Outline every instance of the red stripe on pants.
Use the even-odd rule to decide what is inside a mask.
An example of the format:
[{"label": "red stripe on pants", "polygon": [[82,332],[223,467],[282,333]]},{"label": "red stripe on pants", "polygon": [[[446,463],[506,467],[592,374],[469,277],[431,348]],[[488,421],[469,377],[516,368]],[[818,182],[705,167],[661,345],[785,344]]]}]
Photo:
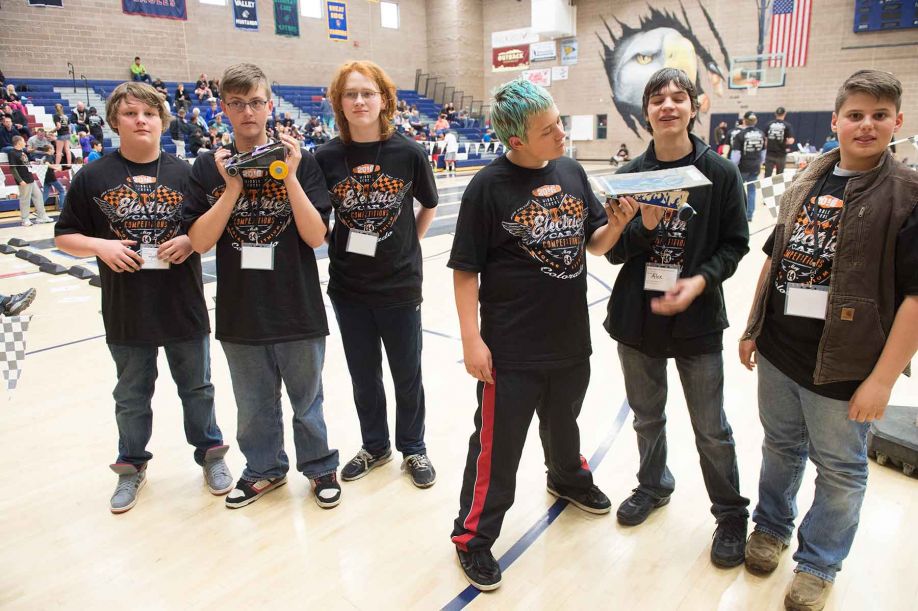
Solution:
[{"label": "red stripe on pants", "polygon": [[471,507],[468,515],[463,523],[464,528],[470,532],[453,538],[453,542],[463,550],[467,552],[467,543],[475,536],[483,509],[490,483],[493,441],[496,372],[491,374],[495,380],[495,384],[484,383],[481,418],[482,422],[479,440],[481,447],[477,461],[477,471]]}]

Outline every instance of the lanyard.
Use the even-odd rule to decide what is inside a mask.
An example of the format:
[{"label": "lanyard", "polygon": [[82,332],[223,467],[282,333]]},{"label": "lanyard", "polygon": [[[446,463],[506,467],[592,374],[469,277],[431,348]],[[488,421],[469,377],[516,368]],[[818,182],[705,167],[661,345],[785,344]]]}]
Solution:
[{"label": "lanyard", "polygon": [[[351,177],[351,165],[349,161],[347,150],[347,146],[345,146],[344,159],[345,166],[346,171],[345,173],[346,177]],[[378,164],[382,148],[383,140],[380,140],[378,143],[377,149],[375,157],[373,164],[374,171]]]},{"label": "lanyard", "polygon": [[[135,179],[131,172],[126,159],[119,148],[118,153],[124,168],[128,176],[131,180],[132,187],[136,193],[137,191],[137,187]],[[152,187],[151,195],[155,195],[157,189],[159,185],[159,179],[162,156],[161,150],[157,158],[156,174],[154,178],[153,189]]]},{"label": "lanyard", "polygon": [[[818,217],[820,208],[819,201],[821,197],[829,178],[834,173],[834,169],[830,169],[819,181],[817,184],[813,215],[813,227],[815,243],[814,246],[814,264],[823,257],[825,250],[825,242],[828,238],[829,227],[826,227],[820,234],[820,224]],[[814,279],[812,275],[809,280],[808,284],[812,285]],[[821,241],[820,237],[824,238]]]}]

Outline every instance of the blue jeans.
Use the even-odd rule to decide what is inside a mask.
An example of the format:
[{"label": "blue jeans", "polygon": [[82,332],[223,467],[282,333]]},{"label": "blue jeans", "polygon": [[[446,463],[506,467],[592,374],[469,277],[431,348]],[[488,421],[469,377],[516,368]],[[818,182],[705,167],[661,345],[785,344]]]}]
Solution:
[{"label": "blue jeans", "polygon": [[360,423],[364,449],[377,456],[390,448],[385,388],[383,384],[381,346],[385,345],[386,353],[395,389],[396,414],[395,431],[396,449],[404,455],[425,454],[425,401],[421,369],[422,337],[420,305],[383,308],[376,308],[334,299],[333,305],[340,330],[349,372],[352,380],[354,400]]},{"label": "blue jeans", "polygon": [[[118,462],[142,466],[154,456],[145,449],[152,435],[152,414],[151,402],[158,373],[157,368],[158,346],[131,346],[107,344],[116,366],[117,380],[113,393],[116,405],[115,412],[119,435]],[[223,444],[222,434],[216,423],[214,408],[214,390],[210,380],[210,361],[209,336],[205,335],[198,339],[163,346],[172,376],[183,406],[185,436],[189,444],[195,447],[194,460],[202,465],[207,449]]]},{"label": "blue jeans", "polygon": [[[57,190],[58,206],[59,210],[63,211],[65,202],[66,190],[60,182],[60,181],[56,179],[52,181],[46,178],[43,190],[43,201],[46,205],[49,198],[50,191],[52,186]],[[50,168],[47,172],[54,172]]]},{"label": "blue jeans", "polygon": [[283,381],[293,410],[293,433],[298,470],[311,479],[335,472],[338,465],[338,452],[328,447],[326,426],[323,411],[323,393],[321,375],[325,354],[325,337],[256,346],[221,341],[228,363],[238,412],[237,441],[247,463],[242,477],[250,481],[283,476],[289,469],[289,461],[284,449],[284,434],[281,401],[281,385]]},{"label": "blue jeans", "polygon": [[[747,220],[751,221],[753,219],[755,208],[755,195],[756,189],[754,183],[746,185],[747,204],[746,211]],[[750,181],[757,181],[759,176],[757,171],[753,172],[745,173],[740,174],[744,183],[750,183]]]},{"label": "blue jeans", "polygon": [[[712,506],[711,511],[718,521],[728,517],[748,517],[748,499],[740,495],[737,461],[733,436],[723,408],[723,362],[722,351],[698,356],[674,358],[680,377],[693,429],[703,477]],[[674,478],[667,466],[667,446],[665,430],[665,407],[668,389],[666,372],[668,359],[650,357],[635,349],[619,343],[618,350],[625,380],[627,398],[634,415],[633,425],[637,435],[640,460],[638,489],[657,499],[669,496],[675,488]]]},{"label": "blue jeans", "polygon": [[856,532],[867,482],[866,435],[870,424],[848,420],[848,402],[824,397],[805,389],[787,377],[759,354],[758,358],[758,383],[759,413],[764,430],[758,504],[753,513],[755,528],[790,543],[797,514],[796,496],[800,487],[808,455],[816,465],[815,497],[798,530],[797,568],[832,582],[849,552]]}]

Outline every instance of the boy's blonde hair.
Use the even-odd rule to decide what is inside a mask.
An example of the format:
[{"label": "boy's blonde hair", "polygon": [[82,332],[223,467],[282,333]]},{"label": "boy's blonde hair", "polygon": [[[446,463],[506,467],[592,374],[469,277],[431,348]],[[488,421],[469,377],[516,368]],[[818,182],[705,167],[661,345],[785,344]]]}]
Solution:
[{"label": "boy's blonde hair", "polygon": [[121,84],[111,93],[106,102],[106,121],[113,130],[118,134],[117,123],[117,116],[121,104],[127,97],[132,97],[150,107],[157,109],[162,123],[164,133],[170,124],[172,117],[166,104],[165,96],[155,90],[151,85],[141,82],[128,81]]}]

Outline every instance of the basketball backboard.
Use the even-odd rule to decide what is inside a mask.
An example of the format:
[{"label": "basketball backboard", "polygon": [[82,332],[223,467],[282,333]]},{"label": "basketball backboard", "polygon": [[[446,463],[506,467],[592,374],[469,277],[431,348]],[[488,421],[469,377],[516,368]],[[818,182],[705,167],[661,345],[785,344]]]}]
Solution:
[{"label": "basketball backboard", "polygon": [[784,53],[769,53],[767,54],[735,57],[731,59],[728,83],[730,89],[748,90],[758,88],[784,87],[786,76],[784,57]]}]

